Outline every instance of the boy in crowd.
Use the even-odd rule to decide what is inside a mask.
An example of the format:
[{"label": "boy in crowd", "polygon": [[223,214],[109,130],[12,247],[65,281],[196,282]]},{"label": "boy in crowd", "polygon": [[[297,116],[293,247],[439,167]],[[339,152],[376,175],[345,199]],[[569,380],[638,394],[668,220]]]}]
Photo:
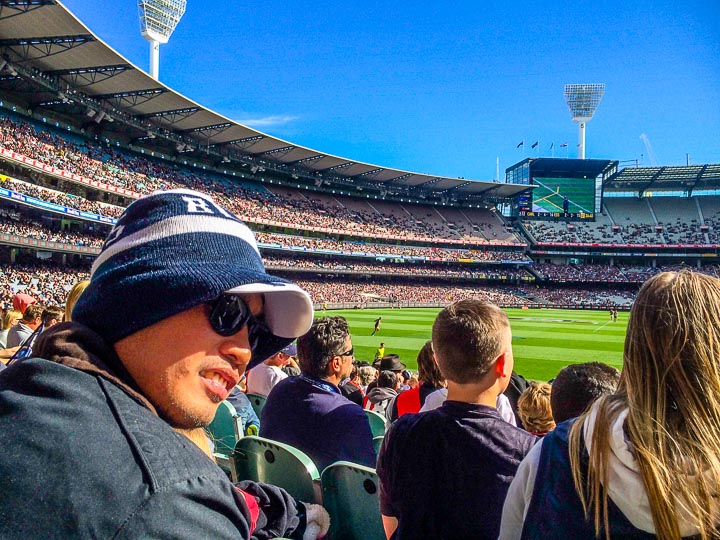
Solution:
[{"label": "boy in crowd", "polygon": [[440,408],[421,414],[407,414],[398,419],[389,429],[380,452],[377,469],[380,480],[380,505],[387,537],[399,540],[410,538],[497,538],[505,494],[520,462],[536,442],[538,438],[503,421],[496,409],[497,398],[507,387],[513,367],[511,332],[507,315],[497,306],[472,299],[457,302],[442,310],[433,324],[432,339],[435,357],[448,386],[448,398]]}]

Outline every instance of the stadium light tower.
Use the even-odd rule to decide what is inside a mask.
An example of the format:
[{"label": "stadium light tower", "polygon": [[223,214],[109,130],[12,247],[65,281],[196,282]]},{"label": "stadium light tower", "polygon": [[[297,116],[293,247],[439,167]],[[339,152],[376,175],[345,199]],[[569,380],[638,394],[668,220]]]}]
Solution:
[{"label": "stadium light tower", "polygon": [[186,0],[139,0],[138,5],[142,36],[150,42],[150,74],[156,81],[159,77],[159,46],[168,42],[171,35],[185,12],[186,6]]},{"label": "stadium light tower", "polygon": [[565,85],[564,92],[565,99],[572,116],[572,121],[579,123],[579,132],[578,155],[579,159],[585,159],[585,123],[592,119],[595,112],[604,94],[605,88],[605,83],[595,83],[591,84],[571,84]]}]

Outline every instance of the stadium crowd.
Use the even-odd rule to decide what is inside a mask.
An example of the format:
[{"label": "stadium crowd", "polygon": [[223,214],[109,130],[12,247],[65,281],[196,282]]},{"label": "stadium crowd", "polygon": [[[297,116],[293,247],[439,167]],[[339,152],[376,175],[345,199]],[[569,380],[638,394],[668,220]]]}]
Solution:
[{"label": "stadium crowd", "polygon": [[527,262],[531,261],[522,251],[496,250],[456,249],[441,247],[423,247],[394,244],[378,244],[338,240],[330,238],[319,238],[289,235],[262,232],[258,232],[256,236],[259,243],[270,244],[285,247],[301,247],[310,250],[330,250],[367,253],[378,256],[385,255],[393,255],[405,257],[423,257],[455,261],[459,259],[481,262],[491,262],[506,261]]},{"label": "stadium crowd", "polygon": [[[464,238],[477,244],[489,243],[488,239],[479,234],[472,238],[438,222],[429,222],[418,220],[408,214],[382,213],[369,206],[364,210],[357,210],[341,203],[342,197],[333,198],[334,202],[328,205],[324,199],[312,196],[284,197],[260,186],[249,188],[211,174],[175,166],[169,163],[128,154],[113,146],[76,139],[37,127],[25,121],[2,117],[0,121],[0,146],[46,164],[82,177],[134,192],[139,196],[159,190],[178,188],[190,188],[206,193],[225,205],[234,213],[248,222],[258,223],[265,220],[283,224],[296,229],[307,228],[303,225],[331,229],[338,233],[367,236],[390,235],[405,239],[410,233],[432,243],[442,239]],[[516,237],[513,243],[522,243]]]},{"label": "stadium crowd", "polygon": [[[325,474],[341,461],[376,469],[379,507],[367,513],[361,527],[398,540],[417,538],[492,538],[685,537],[714,538],[720,527],[714,494],[720,483],[720,466],[708,457],[720,454],[720,378],[712,351],[720,347],[720,280],[686,270],[657,273],[642,286],[628,322],[623,372],[599,363],[579,364],[563,368],[552,383],[528,382],[515,371],[511,322],[498,304],[528,304],[530,287],[450,287],[316,281],[281,282],[267,272],[246,228],[198,192],[209,211],[200,227],[186,194],[164,193],[140,199],[128,208],[96,262],[94,274],[76,299],[71,321],[59,324],[63,312],[52,313],[42,302],[62,303],[73,284],[89,276],[52,267],[0,266],[1,284],[8,292],[7,348],[0,369],[0,412],[0,430],[7,436],[0,457],[0,474],[9,481],[0,494],[0,537],[9,538],[64,536],[164,537],[271,538],[282,536],[312,540],[323,537],[342,526],[342,513],[330,503]],[[251,432],[302,451],[323,472],[323,496],[294,496],[257,473],[232,482],[216,462],[219,440],[211,440],[219,404],[233,396],[242,408],[242,380],[288,367],[294,354],[297,373],[276,377]],[[419,351],[417,380],[381,342],[373,367],[377,380],[362,382],[349,328],[344,317],[314,318],[312,303],[346,301],[361,306],[373,299],[401,304],[408,299],[445,305],[432,324],[432,340]],[[379,416],[386,426],[378,449],[365,407]],[[155,234],[171,218],[182,234]],[[78,519],[72,520],[47,508],[71,509]],[[291,488],[295,479],[277,476],[277,482]],[[361,399],[362,406],[348,400],[346,391]],[[564,303],[574,296],[563,287]],[[360,511],[348,500],[346,512]],[[237,460],[228,462],[237,478]]]}]

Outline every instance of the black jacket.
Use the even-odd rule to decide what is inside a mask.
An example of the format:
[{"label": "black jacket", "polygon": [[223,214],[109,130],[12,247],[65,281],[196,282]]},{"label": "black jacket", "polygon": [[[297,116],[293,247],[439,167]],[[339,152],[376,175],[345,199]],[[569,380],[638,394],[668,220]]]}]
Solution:
[{"label": "black jacket", "polygon": [[242,487],[257,497],[261,510],[255,534],[250,532],[251,515],[241,494],[220,469],[188,439],[172,430],[133,386],[131,380],[111,347],[86,327],[68,322],[45,332],[36,342],[35,354],[44,357],[20,361],[0,373],[0,431],[3,440],[0,451],[0,538],[164,538],[193,539],[266,538],[289,534],[299,525],[295,502],[281,489],[248,482]]}]

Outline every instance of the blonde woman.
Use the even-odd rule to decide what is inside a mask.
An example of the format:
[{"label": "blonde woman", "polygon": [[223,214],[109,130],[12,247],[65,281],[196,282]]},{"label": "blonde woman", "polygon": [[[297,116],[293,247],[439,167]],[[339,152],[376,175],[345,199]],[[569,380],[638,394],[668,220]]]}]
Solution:
[{"label": "blonde woman", "polygon": [[718,493],[720,489],[720,280],[706,275],[685,271],[660,273],[643,284],[632,309],[625,342],[624,365],[617,392],[601,397],[582,417],[559,424],[523,461],[505,499],[500,538],[650,538],[678,539],[683,537],[716,538],[718,531]]},{"label": "blonde woman", "polygon": [[0,349],[5,348],[6,346],[8,333],[11,328],[22,318],[22,312],[12,309],[8,309],[3,312],[2,319],[2,326],[0,330]]},{"label": "blonde woman", "polygon": [[89,280],[85,280],[77,283],[72,288],[69,293],[66,301],[64,321],[67,322],[72,320],[71,315],[74,307],[83,291],[86,289],[90,282]]}]

